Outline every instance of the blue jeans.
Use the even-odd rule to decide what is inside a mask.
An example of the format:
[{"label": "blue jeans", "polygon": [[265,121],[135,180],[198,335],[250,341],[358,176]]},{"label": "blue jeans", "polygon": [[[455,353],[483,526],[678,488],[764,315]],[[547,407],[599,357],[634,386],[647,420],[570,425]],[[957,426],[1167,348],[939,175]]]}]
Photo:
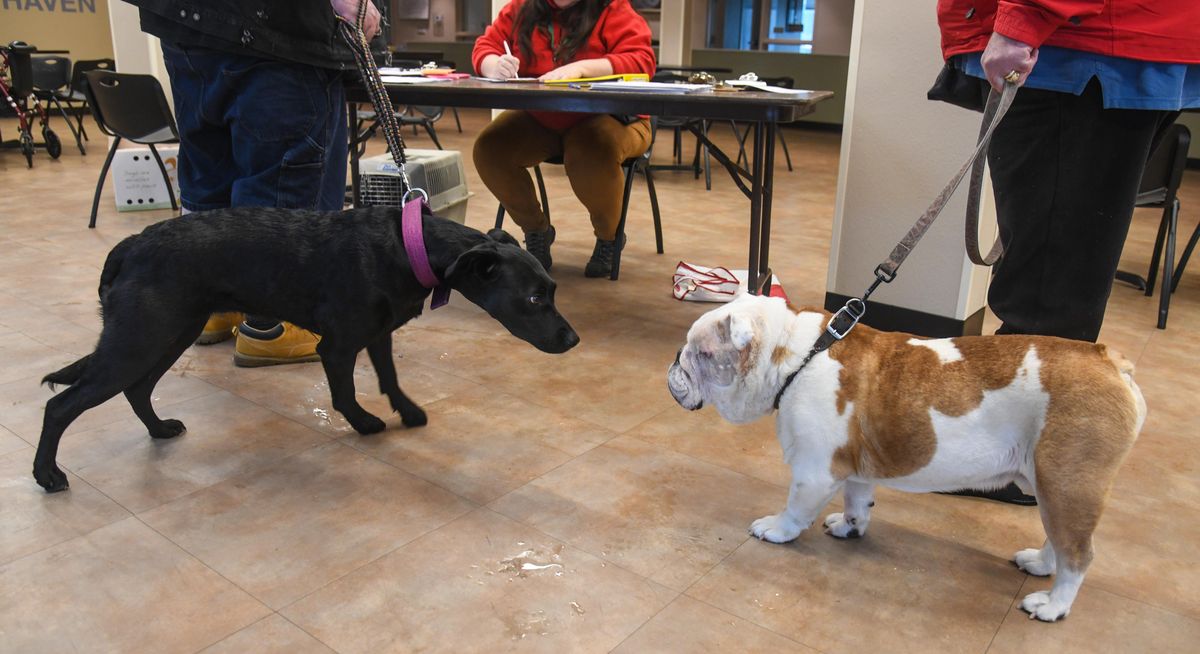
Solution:
[{"label": "blue jeans", "polygon": [[176,119],[180,135],[179,174],[182,205],[191,212],[238,206],[256,206],[329,210],[342,210],[347,172],[347,131],[345,98],[340,71],[200,48],[173,46],[163,43],[163,53],[174,96]]}]

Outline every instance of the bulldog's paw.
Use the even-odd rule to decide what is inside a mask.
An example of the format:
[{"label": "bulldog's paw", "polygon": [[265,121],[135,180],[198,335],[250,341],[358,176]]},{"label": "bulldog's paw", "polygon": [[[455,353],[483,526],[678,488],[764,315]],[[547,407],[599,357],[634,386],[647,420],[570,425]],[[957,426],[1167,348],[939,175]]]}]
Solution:
[{"label": "bulldog's paw", "polygon": [[1018,568],[1033,576],[1050,576],[1054,571],[1054,564],[1043,560],[1040,549],[1025,549],[1016,553],[1013,560]]},{"label": "bulldog's paw", "polygon": [[1054,622],[1067,616],[1070,610],[1070,605],[1062,602],[1054,602],[1049,591],[1038,591],[1026,596],[1022,601],[1020,607],[1024,611],[1029,614],[1030,619],[1036,619],[1046,622]]},{"label": "bulldog's paw", "polygon": [[825,533],[837,538],[858,538],[866,533],[866,522],[862,520],[853,518],[848,518],[841,512],[829,514],[824,521]]},{"label": "bulldog's paw", "polygon": [[804,527],[782,513],[764,517],[754,521],[750,528],[750,532],[757,538],[775,543],[785,543],[795,539],[803,531]]}]

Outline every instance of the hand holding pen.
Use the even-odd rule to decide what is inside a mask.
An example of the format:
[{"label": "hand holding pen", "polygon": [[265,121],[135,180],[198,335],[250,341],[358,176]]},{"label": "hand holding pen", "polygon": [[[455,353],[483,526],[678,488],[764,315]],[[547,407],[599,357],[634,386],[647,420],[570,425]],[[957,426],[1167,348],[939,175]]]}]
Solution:
[{"label": "hand holding pen", "polygon": [[480,71],[484,77],[495,79],[508,79],[517,77],[520,65],[519,59],[513,55],[507,40],[503,42],[506,55],[490,55],[483,60]]}]

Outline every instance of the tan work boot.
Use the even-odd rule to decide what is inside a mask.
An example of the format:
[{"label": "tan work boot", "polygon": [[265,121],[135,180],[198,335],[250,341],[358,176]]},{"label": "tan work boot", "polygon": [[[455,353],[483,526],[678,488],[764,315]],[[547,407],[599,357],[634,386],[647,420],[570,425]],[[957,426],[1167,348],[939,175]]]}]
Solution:
[{"label": "tan work boot", "polygon": [[195,342],[199,345],[206,345],[218,343],[233,338],[235,328],[243,321],[243,314],[239,312],[224,312],[211,314],[201,334]]},{"label": "tan work boot", "polygon": [[315,350],[320,339],[319,335],[286,322],[282,322],[273,329],[264,331],[255,329],[244,323],[238,326],[234,357],[234,364],[240,367],[256,367],[296,363],[319,361],[320,357]]}]

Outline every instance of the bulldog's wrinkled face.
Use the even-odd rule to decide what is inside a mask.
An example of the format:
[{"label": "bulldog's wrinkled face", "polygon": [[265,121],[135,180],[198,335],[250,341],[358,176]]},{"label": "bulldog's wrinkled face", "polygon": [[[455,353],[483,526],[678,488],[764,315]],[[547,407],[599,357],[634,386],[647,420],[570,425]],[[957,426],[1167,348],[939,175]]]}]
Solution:
[{"label": "bulldog's wrinkled face", "polygon": [[755,373],[760,363],[765,328],[773,309],[783,308],[781,300],[746,295],[701,316],[690,328],[686,344],[681,348],[668,373],[668,387],[676,402],[686,409],[695,410],[711,403],[730,422],[745,422],[761,416],[766,411],[759,398],[760,375]]}]

